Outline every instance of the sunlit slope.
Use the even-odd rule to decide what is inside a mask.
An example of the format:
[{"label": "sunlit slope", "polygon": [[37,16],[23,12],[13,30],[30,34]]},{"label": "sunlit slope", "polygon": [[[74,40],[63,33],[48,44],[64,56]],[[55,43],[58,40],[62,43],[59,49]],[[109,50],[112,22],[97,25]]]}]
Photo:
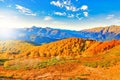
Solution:
[{"label": "sunlit slope", "polygon": [[36,47],[33,49],[28,51],[28,52],[21,54],[21,56],[27,55],[28,56],[37,57],[42,56],[40,57],[45,57],[60,56],[76,56],[80,54],[85,51],[87,47],[91,46],[95,41],[91,40],[86,40],[78,38],[67,38],[69,39],[58,40],[60,41],[53,42],[46,44],[45,44],[41,46]]},{"label": "sunlit slope", "polygon": [[29,49],[33,47],[33,45],[29,43],[24,41],[14,40],[8,40],[4,41],[6,40],[2,41],[4,40],[0,41],[0,53],[7,53],[5,52],[10,53],[16,54],[25,52]]},{"label": "sunlit slope", "polygon": [[[20,58],[20,56],[23,57],[21,56],[34,57],[49,57],[56,56],[67,57],[71,56],[72,57],[87,56],[92,56],[102,54],[108,53],[108,51],[111,51],[112,53],[112,48],[113,50],[116,46],[120,45],[120,40],[115,40],[104,42],[99,42],[92,40],[87,40],[79,38],[67,38],[69,39],[58,40],[60,41],[52,42],[47,44],[41,45],[43,46],[38,46],[33,49],[29,50],[28,51],[24,53],[19,55]],[[120,51],[120,50],[116,49],[118,50],[119,53]]]},{"label": "sunlit slope", "polygon": [[82,31],[95,32],[101,32],[102,34],[109,33],[114,33],[119,34],[120,32],[120,26],[118,26],[112,25],[114,26],[103,27],[99,27],[90,29],[86,29]]},{"label": "sunlit slope", "polygon": [[[98,54],[99,56],[99,54],[103,54],[111,52],[112,53],[114,53],[115,50],[115,53],[117,50],[120,54],[120,51],[117,46],[120,46],[120,40],[110,40],[112,41],[101,42],[97,42],[95,43],[86,50],[83,55],[92,55],[90,56]],[[112,50],[114,49],[114,51]],[[109,51],[109,52],[108,52],[108,51]]]},{"label": "sunlit slope", "polygon": [[[19,55],[16,57],[51,57],[55,56],[66,57],[77,57],[84,56],[84,57],[88,56],[92,56],[104,54],[108,54],[108,53],[112,54],[116,54],[116,55],[120,53],[120,48],[119,50],[120,44],[120,40],[115,40],[103,42],[99,42],[97,41],[84,39],[78,38],[69,38],[67,39],[59,40],[55,42],[47,43],[49,44],[44,44],[40,46],[34,46],[31,44],[27,42],[23,41],[12,40],[10,41],[0,41],[0,53],[5,56],[10,56],[14,54],[15,54]],[[5,54],[2,54],[3,53]]]}]

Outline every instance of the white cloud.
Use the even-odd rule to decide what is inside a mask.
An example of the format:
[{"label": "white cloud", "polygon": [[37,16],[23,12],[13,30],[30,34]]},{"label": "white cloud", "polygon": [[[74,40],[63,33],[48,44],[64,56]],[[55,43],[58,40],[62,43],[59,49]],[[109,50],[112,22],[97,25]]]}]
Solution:
[{"label": "white cloud", "polygon": [[56,0],[58,1],[51,1],[50,4],[58,7],[63,8],[67,10],[75,12],[75,11],[79,11],[79,8],[75,7],[71,2],[71,0],[60,0],[62,1]]},{"label": "white cloud", "polygon": [[107,20],[111,19],[116,15],[110,14],[112,15],[108,15],[106,18]]},{"label": "white cloud", "polygon": [[63,7],[63,4],[59,1],[53,1],[49,3],[51,4],[58,7]]},{"label": "white cloud", "polygon": [[88,6],[87,5],[83,5],[81,8],[81,10],[87,10],[88,8]]},{"label": "white cloud", "polygon": [[21,13],[27,15],[36,16],[36,13],[33,13],[31,10],[20,5],[17,5],[16,3],[16,9]]},{"label": "white cloud", "polygon": [[68,18],[74,18],[74,15],[72,14],[68,14]]},{"label": "white cloud", "polygon": [[51,16],[45,16],[44,19],[45,21],[49,21],[53,19]]},{"label": "white cloud", "polygon": [[80,10],[74,6],[70,5],[72,6],[65,6],[66,10],[73,11],[74,12]]},{"label": "white cloud", "polygon": [[[80,20],[82,20],[83,17],[88,17],[89,13],[87,12],[88,8],[88,6],[87,5],[83,5],[79,7],[77,6],[79,5],[75,5],[73,2],[72,4],[72,0],[54,0],[50,2],[50,4],[60,8],[60,9],[65,10],[66,10],[67,13],[55,12],[53,13],[56,15],[69,17],[67,18],[76,18]],[[80,0],[75,0],[77,2]],[[78,14],[79,11],[79,16]],[[69,14],[69,12],[70,12],[70,13]],[[82,17],[82,18],[81,19],[81,17]]]},{"label": "white cloud", "polygon": [[55,15],[64,16],[66,16],[66,13],[65,12],[61,13],[63,12],[54,12]]},{"label": "white cloud", "polygon": [[83,12],[84,16],[87,17],[88,17],[88,12]]}]

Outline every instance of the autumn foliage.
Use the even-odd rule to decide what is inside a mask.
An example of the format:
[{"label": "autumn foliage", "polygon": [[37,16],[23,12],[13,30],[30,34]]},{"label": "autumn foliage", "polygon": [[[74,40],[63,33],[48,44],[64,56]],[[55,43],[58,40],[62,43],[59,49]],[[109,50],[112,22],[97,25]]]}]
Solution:
[{"label": "autumn foliage", "polygon": [[16,55],[27,51],[28,50],[34,47],[33,45],[29,43],[24,41],[14,40],[5,40],[7,41],[3,40],[5,41],[0,41],[0,59],[7,59],[5,58],[10,59],[16,58],[15,57]]},{"label": "autumn foliage", "polygon": [[25,52],[29,49],[33,47],[33,45],[27,42],[18,40],[7,40],[9,41],[5,40],[7,41],[3,40],[5,41],[0,41],[0,53],[4,53],[8,52],[11,53],[16,54],[20,53]]},{"label": "autumn foliage", "polygon": [[[49,43],[38,46],[34,46],[26,42],[22,41],[14,41],[14,46],[9,46],[8,43],[3,45],[6,49],[5,52],[0,54],[0,58],[2,54],[2,57],[7,58],[6,60],[0,60],[0,65],[1,63],[0,70],[0,77],[2,77],[4,79],[8,78],[17,79],[22,79],[26,80],[31,79],[42,80],[59,80],[63,79],[67,80],[71,79],[75,80],[79,79],[86,80],[109,80],[108,78],[109,76],[110,80],[119,80],[120,76],[120,73],[118,69],[120,68],[120,40],[115,40],[103,42],[99,42],[94,40],[83,39],[79,38],[67,38],[69,39],[65,39],[54,42]],[[14,48],[16,53],[12,53],[13,50],[14,52]],[[19,52],[17,51],[20,50]]]},{"label": "autumn foliage", "polygon": [[52,57],[57,56],[64,57],[68,57],[73,56],[71,57],[87,56],[91,56],[101,54],[103,54],[108,53],[106,51],[110,50],[115,47],[119,45],[120,45],[120,40],[115,40],[103,42],[99,42],[92,40],[87,40],[79,38],[67,38],[69,39],[58,40],[60,41],[53,42],[46,44],[44,44],[40,46],[34,47],[34,48],[27,51],[19,55],[18,57],[26,57],[24,56],[29,57]]}]

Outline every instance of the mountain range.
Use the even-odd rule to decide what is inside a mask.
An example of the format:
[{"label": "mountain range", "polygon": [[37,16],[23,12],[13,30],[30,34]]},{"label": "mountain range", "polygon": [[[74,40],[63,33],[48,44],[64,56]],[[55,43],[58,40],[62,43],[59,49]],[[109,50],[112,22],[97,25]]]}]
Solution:
[{"label": "mountain range", "polygon": [[79,38],[90,39],[100,41],[118,40],[120,39],[120,26],[119,26],[111,25],[113,26],[104,27],[100,27],[89,29],[82,30],[78,31],[67,30],[61,29],[57,29],[46,27],[47,28],[36,27],[34,26],[30,28],[18,28],[12,29],[13,34],[8,36],[10,37],[9,38],[7,37],[1,37],[0,41],[1,40],[19,40],[26,41],[32,43],[36,45],[38,45],[42,44],[56,41],[62,39],[73,37]]}]

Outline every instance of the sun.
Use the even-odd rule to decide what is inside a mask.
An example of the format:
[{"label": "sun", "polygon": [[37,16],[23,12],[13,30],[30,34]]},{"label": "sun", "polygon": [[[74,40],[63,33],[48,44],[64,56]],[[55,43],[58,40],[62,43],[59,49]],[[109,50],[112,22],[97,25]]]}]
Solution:
[{"label": "sun", "polygon": [[7,28],[1,28],[0,31],[0,37],[4,39],[8,39],[12,37],[14,37],[14,33],[13,29]]}]

